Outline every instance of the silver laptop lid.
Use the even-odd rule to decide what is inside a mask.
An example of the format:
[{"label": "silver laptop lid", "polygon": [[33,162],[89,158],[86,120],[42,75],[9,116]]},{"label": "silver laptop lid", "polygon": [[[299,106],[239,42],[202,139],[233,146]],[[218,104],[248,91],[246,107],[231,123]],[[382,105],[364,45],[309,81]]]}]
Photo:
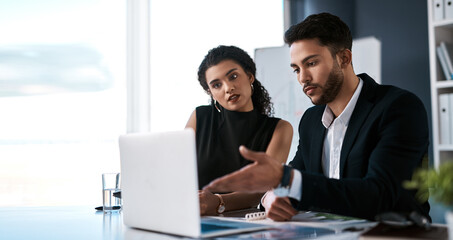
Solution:
[{"label": "silver laptop lid", "polygon": [[195,134],[192,129],[161,133],[141,133],[122,135],[119,139],[122,181],[123,219],[125,225],[132,227],[185,236],[197,237],[201,234],[200,224],[197,175]]}]

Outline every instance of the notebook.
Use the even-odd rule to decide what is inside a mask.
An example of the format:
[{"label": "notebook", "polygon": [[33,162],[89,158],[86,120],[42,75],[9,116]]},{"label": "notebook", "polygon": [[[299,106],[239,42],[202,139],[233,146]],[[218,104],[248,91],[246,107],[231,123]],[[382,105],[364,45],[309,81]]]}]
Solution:
[{"label": "notebook", "polygon": [[130,227],[189,237],[211,237],[236,233],[266,229],[270,226],[254,223],[224,220],[218,218],[200,217],[198,193],[197,161],[196,155],[195,132],[191,129],[178,131],[155,133],[139,133],[122,135],[119,139],[121,168],[123,209],[122,211],[124,224]]}]

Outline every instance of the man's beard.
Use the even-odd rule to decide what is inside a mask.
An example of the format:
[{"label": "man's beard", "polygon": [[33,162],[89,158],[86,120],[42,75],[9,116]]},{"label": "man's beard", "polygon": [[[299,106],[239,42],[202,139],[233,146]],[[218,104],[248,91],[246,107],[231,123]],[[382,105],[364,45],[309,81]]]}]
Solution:
[{"label": "man's beard", "polygon": [[328,79],[326,83],[322,86],[317,86],[321,88],[322,92],[321,96],[320,97],[316,102],[311,99],[312,103],[315,105],[323,105],[331,102],[335,99],[338,94],[340,90],[344,80],[344,76],[337,62],[335,61],[334,60],[334,65],[328,77]]}]

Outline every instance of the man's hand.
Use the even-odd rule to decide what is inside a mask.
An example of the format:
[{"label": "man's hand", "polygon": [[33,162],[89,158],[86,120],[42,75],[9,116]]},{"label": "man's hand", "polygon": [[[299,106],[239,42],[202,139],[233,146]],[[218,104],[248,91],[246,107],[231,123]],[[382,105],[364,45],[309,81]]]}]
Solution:
[{"label": "man's hand", "polygon": [[204,187],[204,190],[208,190],[212,192],[231,192],[235,191],[244,192],[265,192],[270,189],[277,187],[281,180],[283,173],[283,167],[280,163],[263,152],[258,152],[252,151],[243,146],[240,146],[239,150],[242,156],[246,159],[254,162],[244,167],[239,170],[219,178],[213,181],[208,185]]},{"label": "man's hand", "polygon": [[265,208],[267,217],[275,221],[284,221],[289,220],[295,215],[299,212],[298,211],[292,207],[291,203],[288,197],[281,198],[274,195],[273,191],[268,191],[265,196],[262,203]]}]

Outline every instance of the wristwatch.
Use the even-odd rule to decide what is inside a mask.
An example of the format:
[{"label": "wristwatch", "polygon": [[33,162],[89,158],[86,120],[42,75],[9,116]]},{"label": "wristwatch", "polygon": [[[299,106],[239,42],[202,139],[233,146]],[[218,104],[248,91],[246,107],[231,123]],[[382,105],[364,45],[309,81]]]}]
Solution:
[{"label": "wristwatch", "polygon": [[216,211],[217,211],[218,214],[222,214],[225,210],[225,204],[221,195],[219,194],[214,194],[219,198],[220,202],[218,206]]},{"label": "wristwatch", "polygon": [[290,183],[291,177],[292,167],[291,167],[287,165],[283,165],[283,175],[280,183],[278,187],[273,190],[274,194],[278,197],[286,197],[289,195],[290,187]]}]

